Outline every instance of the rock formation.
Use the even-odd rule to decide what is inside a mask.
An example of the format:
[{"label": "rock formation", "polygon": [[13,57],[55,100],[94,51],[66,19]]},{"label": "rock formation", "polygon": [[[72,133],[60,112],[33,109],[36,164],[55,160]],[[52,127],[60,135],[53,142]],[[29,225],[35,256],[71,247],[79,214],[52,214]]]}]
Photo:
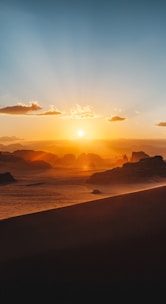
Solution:
[{"label": "rock formation", "polygon": [[4,173],[0,173],[0,184],[6,184],[11,183],[16,181],[14,177],[12,176],[10,172],[6,172]]},{"label": "rock formation", "polygon": [[130,159],[130,162],[137,162],[141,160],[142,159],[151,157],[149,155],[143,151],[139,151],[135,152],[132,152],[132,155]]},{"label": "rock formation", "polygon": [[101,190],[95,189],[90,193],[95,194],[101,194],[103,192],[99,191]]},{"label": "rock formation", "polygon": [[88,183],[99,184],[107,184],[112,183],[116,184],[121,183],[121,184],[126,183],[130,183],[145,182],[151,180],[156,177],[159,177],[166,178],[166,164],[162,157],[163,156],[155,156],[153,157],[149,157],[142,159],[138,162],[130,162],[123,165],[123,167],[119,167],[111,169],[106,171],[93,174],[87,181]]}]

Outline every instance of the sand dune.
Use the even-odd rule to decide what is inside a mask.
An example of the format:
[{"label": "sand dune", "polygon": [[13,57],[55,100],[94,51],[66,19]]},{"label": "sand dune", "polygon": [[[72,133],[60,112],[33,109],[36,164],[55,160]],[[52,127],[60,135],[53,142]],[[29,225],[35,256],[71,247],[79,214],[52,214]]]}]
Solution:
[{"label": "sand dune", "polygon": [[29,293],[33,290],[38,291],[38,296],[42,294],[42,290],[56,294],[57,303],[73,303],[73,297],[80,296],[78,303],[88,298],[90,302],[85,303],[96,303],[96,299],[116,296],[134,293],[142,296],[145,291],[149,297],[155,293],[159,297],[165,289],[166,277],[166,244],[165,240],[166,232],[166,187],[159,187],[150,190],[146,190],[90,202],[38,213],[16,217],[0,221],[0,238],[1,242],[0,257],[0,285],[4,295],[7,290],[19,291],[23,290]]}]

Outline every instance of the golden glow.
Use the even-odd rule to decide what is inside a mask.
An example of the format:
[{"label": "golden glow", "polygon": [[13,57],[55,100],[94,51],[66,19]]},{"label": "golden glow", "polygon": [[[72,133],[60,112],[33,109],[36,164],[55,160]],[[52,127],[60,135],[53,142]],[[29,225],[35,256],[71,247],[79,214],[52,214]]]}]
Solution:
[{"label": "golden glow", "polygon": [[85,135],[83,130],[78,130],[77,133],[78,138],[79,137],[83,137]]}]

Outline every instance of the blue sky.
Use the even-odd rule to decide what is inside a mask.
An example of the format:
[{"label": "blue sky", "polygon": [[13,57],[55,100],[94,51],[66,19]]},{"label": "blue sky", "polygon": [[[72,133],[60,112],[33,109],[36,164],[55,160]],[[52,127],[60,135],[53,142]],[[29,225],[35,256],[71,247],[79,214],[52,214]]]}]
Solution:
[{"label": "blue sky", "polygon": [[[100,115],[89,115],[87,119],[95,119],[94,127],[100,124],[107,137],[111,136],[138,137],[165,137],[166,133],[165,125],[166,119],[166,92],[165,88],[166,72],[166,5],[164,1],[76,1],[35,1],[0,0],[0,35],[1,39],[0,50],[0,113],[2,114],[0,118],[1,136],[25,136],[20,128],[25,130],[27,121],[33,117],[20,117],[25,112],[15,114],[12,110],[18,103],[32,110],[30,104],[34,102],[38,104],[43,114],[52,112],[55,121],[51,121],[51,129],[55,123],[56,129],[60,125],[61,129],[69,124],[69,120],[61,122],[57,113],[64,113],[67,117],[71,116],[72,109],[82,109],[86,117],[87,107],[91,112]],[[45,122],[39,117],[35,117],[39,126]],[[47,126],[49,118],[47,114],[45,123]],[[111,121],[111,117],[119,117],[119,119]],[[49,128],[44,136],[49,137]],[[66,133],[60,132],[60,136],[65,137]],[[3,108],[10,107],[5,114]],[[97,117],[103,117],[103,121]],[[12,127],[12,133],[8,124]],[[17,117],[17,124],[14,122]],[[18,115],[14,119],[13,115]]]}]

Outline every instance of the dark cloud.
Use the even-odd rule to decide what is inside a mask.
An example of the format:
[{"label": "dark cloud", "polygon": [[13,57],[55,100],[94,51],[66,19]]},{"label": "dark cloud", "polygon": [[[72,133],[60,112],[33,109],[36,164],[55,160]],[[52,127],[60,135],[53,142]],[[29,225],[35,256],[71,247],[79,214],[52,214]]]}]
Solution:
[{"label": "dark cloud", "polygon": [[110,122],[112,122],[123,121],[127,119],[126,117],[117,116],[113,116],[107,120]]},{"label": "dark cloud", "polygon": [[3,136],[1,137],[0,138],[0,142],[12,142],[20,140],[24,140],[23,139],[15,137],[16,136]]},{"label": "dark cloud", "polygon": [[166,122],[161,122],[157,124],[156,125],[156,126],[165,127],[166,127]]},{"label": "dark cloud", "polygon": [[5,107],[4,108],[0,108],[0,114],[4,114],[17,115],[26,115],[28,112],[41,110],[43,108],[36,102],[30,102],[29,105],[21,104],[23,103],[18,103],[17,105]]},{"label": "dark cloud", "polygon": [[27,105],[20,103],[16,105],[12,106],[4,107],[5,108],[0,108],[0,114],[20,115],[37,116],[54,116],[63,114],[62,112],[57,109],[53,106],[48,110],[44,112],[38,113],[37,114],[31,113],[42,109],[42,108],[38,103],[37,101],[32,101],[34,102],[31,102]]}]

